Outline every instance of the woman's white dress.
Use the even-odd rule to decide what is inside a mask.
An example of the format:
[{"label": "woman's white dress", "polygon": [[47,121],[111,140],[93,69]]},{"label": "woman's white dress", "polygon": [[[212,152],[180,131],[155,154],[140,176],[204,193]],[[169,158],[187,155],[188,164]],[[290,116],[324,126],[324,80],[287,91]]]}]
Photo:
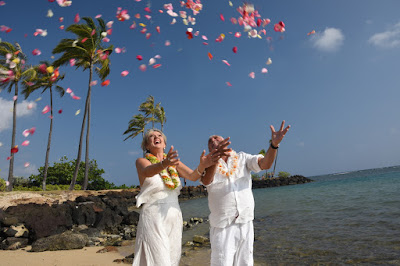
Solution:
[{"label": "woman's white dress", "polygon": [[141,188],[141,192],[136,196],[136,206],[138,207],[143,204],[137,228],[133,266],[165,266],[174,265],[178,266],[181,256],[181,247],[183,224],[182,214],[180,208],[178,200],[178,195],[180,194],[181,186],[173,190],[168,189],[164,184],[159,174],[152,177],[146,178]]}]

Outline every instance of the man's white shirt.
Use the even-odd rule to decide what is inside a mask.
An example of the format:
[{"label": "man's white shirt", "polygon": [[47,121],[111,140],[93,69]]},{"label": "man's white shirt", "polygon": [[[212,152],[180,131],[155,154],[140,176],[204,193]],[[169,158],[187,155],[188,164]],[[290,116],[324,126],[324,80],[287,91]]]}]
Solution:
[{"label": "man's white shirt", "polygon": [[[210,212],[210,224],[212,227],[223,228],[234,222],[235,223],[246,223],[254,219],[254,200],[252,192],[252,186],[251,171],[256,173],[262,170],[259,166],[258,160],[263,155],[252,155],[242,152],[238,152],[237,169],[232,176],[226,177],[228,176],[222,174],[217,170],[214,176],[213,182],[206,186],[208,193],[208,201]],[[233,162],[232,156],[229,156],[226,164],[221,158],[219,162],[226,168],[231,167]]]}]

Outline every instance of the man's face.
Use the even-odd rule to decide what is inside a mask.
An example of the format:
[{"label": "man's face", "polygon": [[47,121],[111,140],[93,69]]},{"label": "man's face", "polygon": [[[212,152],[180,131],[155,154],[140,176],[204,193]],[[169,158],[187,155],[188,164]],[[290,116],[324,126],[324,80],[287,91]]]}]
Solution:
[{"label": "man's face", "polygon": [[222,141],[224,140],[222,136],[221,136],[214,135],[210,137],[208,141],[208,145],[209,151],[211,151],[215,149],[216,147],[217,149],[218,144]]}]

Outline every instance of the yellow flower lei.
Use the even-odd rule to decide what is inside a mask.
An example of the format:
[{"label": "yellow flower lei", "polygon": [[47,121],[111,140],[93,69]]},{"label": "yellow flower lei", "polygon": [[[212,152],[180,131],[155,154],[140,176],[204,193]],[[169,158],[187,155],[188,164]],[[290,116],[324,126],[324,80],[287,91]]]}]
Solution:
[{"label": "yellow flower lei", "polygon": [[[179,186],[180,185],[180,181],[178,173],[175,166],[168,166],[167,169],[168,170],[164,169],[160,172],[160,175],[164,183],[169,189],[173,190]],[[144,156],[153,164],[160,163],[160,162],[157,157],[150,153],[148,153]],[[163,156],[164,160],[167,156],[164,152]]]},{"label": "yellow flower lei", "polygon": [[227,170],[224,166],[220,161],[217,168],[220,174],[225,176],[228,177],[232,176],[237,170],[238,166],[238,158],[239,158],[238,154],[234,151],[232,151],[230,157],[231,155],[232,160],[231,164],[231,168],[229,168],[229,164]]}]

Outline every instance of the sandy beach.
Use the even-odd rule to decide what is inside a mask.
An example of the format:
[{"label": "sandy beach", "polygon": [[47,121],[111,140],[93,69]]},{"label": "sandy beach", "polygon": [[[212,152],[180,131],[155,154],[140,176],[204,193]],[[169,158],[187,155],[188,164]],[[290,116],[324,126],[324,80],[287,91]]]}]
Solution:
[{"label": "sandy beach", "polygon": [[29,246],[23,250],[9,251],[0,251],[0,264],[3,266],[44,266],[48,265],[67,266],[75,265],[84,266],[102,266],[117,264],[113,262],[116,259],[121,259],[124,257],[117,252],[95,253],[104,247],[86,247],[82,249],[76,250],[51,251],[39,252],[27,252],[30,250],[30,246]]},{"label": "sandy beach", "polygon": [[[0,251],[0,265],[5,266],[56,266],[69,266],[73,265],[80,266],[92,266],[119,265],[113,260],[122,259],[125,257],[119,252],[96,253],[104,247],[88,247],[78,250],[49,251],[43,252],[29,252],[31,247],[29,245],[26,249],[13,251]],[[211,254],[211,250],[206,248],[207,249],[191,250],[186,250],[185,255],[183,254],[180,265],[182,266],[199,265],[209,265],[209,259]]]}]

